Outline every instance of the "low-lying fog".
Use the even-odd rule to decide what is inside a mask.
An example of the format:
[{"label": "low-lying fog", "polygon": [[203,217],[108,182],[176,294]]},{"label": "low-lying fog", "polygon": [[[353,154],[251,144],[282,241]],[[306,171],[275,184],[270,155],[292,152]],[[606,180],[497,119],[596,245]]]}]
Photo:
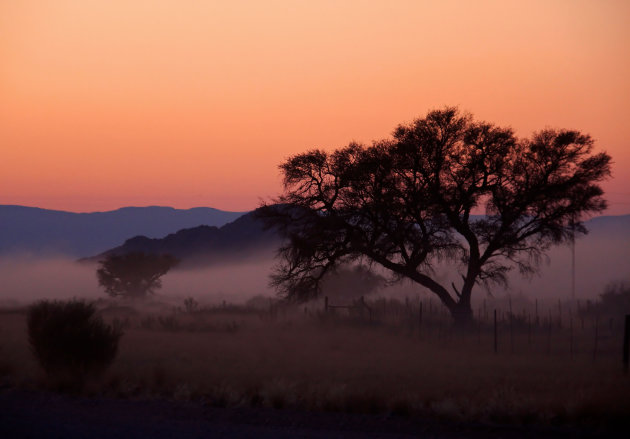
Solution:
[{"label": "low-lying fog", "polygon": [[[96,271],[97,265],[77,263],[73,260],[61,256],[53,258],[42,258],[26,255],[0,258],[0,306],[23,304],[44,298],[53,299],[83,298],[92,299],[107,297],[103,289],[98,286]],[[268,276],[273,260],[259,262],[249,262],[212,268],[191,270],[174,270],[166,274],[162,279],[163,287],[156,292],[158,297],[176,298],[195,297],[204,303],[220,303],[224,300],[233,303],[241,303],[256,295],[274,295],[273,291],[268,288]]]},{"label": "low-lying fog", "polygon": [[[25,304],[44,298],[56,299],[77,298],[95,299],[105,297],[104,291],[98,286],[95,271],[97,266],[80,264],[67,257],[43,258],[23,254],[0,257],[0,305]],[[275,262],[269,258],[256,262],[249,261],[211,268],[188,270],[173,270],[163,277],[163,288],[157,291],[157,296],[172,299],[194,297],[202,303],[208,304],[225,302],[242,303],[256,295],[274,296],[274,291],[268,287],[268,275]],[[576,279],[575,286],[577,299],[595,299],[609,282],[628,281],[630,277],[630,247],[625,243],[601,240],[591,243],[588,237],[578,241],[576,247]],[[530,279],[525,279],[515,272],[510,275],[511,282],[507,290],[499,286],[492,288],[492,296],[499,297],[507,294],[535,299],[569,299],[571,295],[571,252],[569,247],[558,247],[549,252],[549,264],[543,261],[539,274]],[[380,289],[376,294],[401,298],[420,295],[424,290],[408,282]],[[450,279],[456,280],[457,276],[442,268],[436,275],[445,285],[450,285]],[[479,286],[473,296],[480,300],[488,294]]]}]

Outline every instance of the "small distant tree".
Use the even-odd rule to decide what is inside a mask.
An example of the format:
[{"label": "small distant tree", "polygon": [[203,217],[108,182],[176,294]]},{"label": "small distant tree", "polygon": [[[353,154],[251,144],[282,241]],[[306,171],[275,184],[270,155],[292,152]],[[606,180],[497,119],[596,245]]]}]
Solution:
[{"label": "small distant tree", "polygon": [[[286,233],[287,243],[280,251],[281,262],[272,278],[275,286],[287,297],[307,299],[319,293],[321,280],[337,266],[358,261],[379,265],[399,279],[408,279],[433,292],[450,311],[456,323],[465,326],[472,321],[471,297],[475,285],[494,282],[505,283],[507,273],[514,268],[525,274],[535,272],[540,259],[551,246],[571,242],[576,234],[587,233],[582,221],[587,215],[603,211],[607,207],[599,183],[610,175],[611,156],[603,152],[594,153],[592,138],[577,131],[546,129],[527,139],[518,139],[510,129],[478,121],[454,107],[429,112],[427,116],[397,127],[392,138],[375,142],[369,146],[353,143],[335,151],[313,150],[291,157],[280,166],[284,176],[284,194],[276,201],[285,207],[280,209],[270,206],[259,210],[262,217]],[[449,263],[459,275],[453,283],[446,284],[436,276],[435,269],[440,260]]]},{"label": "small distant tree", "polygon": [[143,298],[161,288],[161,278],[172,268],[177,265],[179,261],[171,255],[164,254],[158,255],[139,252],[131,252],[120,255],[110,255],[100,262],[100,267],[97,271],[99,285],[105,288],[106,293],[113,297],[120,296],[135,298]]},{"label": "small distant tree", "polygon": [[379,289],[387,285],[387,279],[375,273],[367,267],[359,265],[353,266],[342,267],[334,272],[330,272],[322,280],[322,291],[326,294],[338,298],[346,300],[351,300],[374,293]]},{"label": "small distant tree", "polygon": [[56,384],[68,388],[78,390],[83,386],[85,379],[103,372],[115,358],[122,331],[105,323],[96,313],[95,305],[79,301],[40,301],[29,307],[27,317],[27,324],[29,343],[36,358],[51,380]]},{"label": "small distant tree", "polygon": [[193,297],[189,297],[184,300],[184,309],[186,313],[192,314],[198,311],[199,309],[199,303]]},{"label": "small distant tree", "polygon": [[582,315],[616,316],[623,315],[630,313],[630,284],[623,282],[611,282],[605,286],[603,293],[599,294],[599,299],[593,303],[591,300],[587,301],[586,307],[581,310]]}]

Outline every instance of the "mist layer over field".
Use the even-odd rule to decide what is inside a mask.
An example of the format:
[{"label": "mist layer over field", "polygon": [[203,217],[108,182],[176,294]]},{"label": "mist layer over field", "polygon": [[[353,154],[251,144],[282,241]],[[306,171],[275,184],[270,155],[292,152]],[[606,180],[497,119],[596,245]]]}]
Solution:
[{"label": "mist layer over field", "polygon": [[[23,254],[0,257],[0,304],[25,304],[44,298],[50,299],[83,298],[91,300],[106,296],[104,291],[98,287],[95,264],[80,264],[67,256],[41,257]],[[205,304],[227,303],[242,303],[255,295],[272,296],[276,293],[269,286],[269,275],[276,261],[267,257],[263,259],[251,259],[196,269],[174,269],[162,278],[163,287],[155,293],[158,297],[174,299],[193,297]],[[630,275],[628,264],[630,257],[630,247],[620,239],[593,239],[588,235],[577,241],[575,255],[575,298],[580,299],[595,299],[610,282],[628,281]],[[540,272],[529,278],[524,278],[516,271],[509,274],[509,287],[493,286],[489,291],[492,296],[524,296],[532,300],[537,299],[554,300],[571,298],[571,250],[568,246],[551,249],[546,260],[541,261]],[[402,299],[419,295],[432,297],[428,291],[408,281],[402,282],[377,289],[374,294]],[[453,266],[441,265],[436,268],[435,278],[445,285],[458,282],[459,277]],[[480,286],[473,293],[473,300],[482,300],[489,292]],[[388,273],[376,267],[372,267],[386,278]],[[361,296],[363,291],[355,291],[352,295]],[[334,296],[334,290],[323,292]]]},{"label": "mist layer over field", "polygon": [[[71,259],[62,256],[51,258],[43,258],[26,255],[0,258],[0,305],[24,305],[40,299],[54,299],[83,298],[90,300],[105,297],[104,290],[98,286],[96,275],[96,264],[81,264]],[[195,297],[204,302],[216,303],[224,301],[240,303],[253,296],[264,294],[269,295],[274,294],[269,290],[267,277],[273,261],[262,261],[237,264],[223,265],[219,267],[193,270],[174,270],[163,277],[163,288],[156,292],[159,297],[178,299],[186,297]]]},{"label": "mist layer over field", "polygon": [[[272,296],[276,293],[268,286],[270,273],[275,263],[273,246],[267,245],[262,248],[238,252],[236,248],[209,261],[191,261],[169,272],[162,278],[163,288],[156,291],[157,298],[170,298],[178,300],[187,297],[195,297],[201,304],[241,303],[256,295]],[[0,304],[26,304],[39,299],[85,298],[92,299],[105,297],[104,291],[98,287],[96,276],[97,264],[79,264],[73,256],[61,255],[54,257],[23,253],[13,253],[0,256]],[[587,221],[588,234],[577,239],[575,245],[575,298],[579,300],[595,299],[610,282],[630,282],[630,215],[612,217],[598,217]],[[520,296],[533,300],[567,300],[572,298],[572,252],[570,246],[552,247],[540,262],[540,272],[524,279],[516,270],[508,274],[509,286],[493,285],[489,291],[478,285],[473,292],[473,302],[489,297]],[[374,294],[401,299],[418,296],[434,297],[430,292],[408,280],[374,290]],[[452,263],[443,263],[435,267],[433,278],[451,291],[451,283],[461,284],[460,268]],[[327,296],[359,296],[367,294],[359,288],[348,287],[351,295],[332,290],[324,291]],[[373,271],[389,279],[390,273],[374,264]]]}]

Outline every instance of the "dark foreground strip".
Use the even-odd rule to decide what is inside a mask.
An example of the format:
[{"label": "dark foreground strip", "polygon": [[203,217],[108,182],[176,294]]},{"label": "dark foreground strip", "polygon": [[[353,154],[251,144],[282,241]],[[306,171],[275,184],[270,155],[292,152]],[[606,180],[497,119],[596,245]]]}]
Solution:
[{"label": "dark foreground strip", "polygon": [[[590,431],[566,427],[522,427],[453,423],[431,420],[382,415],[366,415],[324,412],[309,412],[260,408],[223,408],[209,407],[202,404],[162,400],[119,400],[107,398],[87,398],[3,388],[0,392],[0,438],[52,438],[56,439],[145,438],[157,439],[176,438],[288,438],[389,438],[394,439],[415,438],[559,438],[611,437],[616,432]],[[621,431],[619,437],[627,437]]]}]

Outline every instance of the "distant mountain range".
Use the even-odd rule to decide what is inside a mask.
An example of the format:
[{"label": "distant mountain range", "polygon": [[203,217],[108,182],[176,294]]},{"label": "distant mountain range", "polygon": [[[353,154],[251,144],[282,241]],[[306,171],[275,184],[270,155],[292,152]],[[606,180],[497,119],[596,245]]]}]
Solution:
[{"label": "distant mountain range", "polygon": [[271,258],[280,244],[282,237],[275,231],[264,227],[263,222],[255,217],[255,210],[242,216],[232,222],[219,227],[205,225],[181,230],[160,239],[154,239],[144,236],[138,236],[128,239],[120,246],[84,260],[95,262],[111,254],[124,254],[130,252],[140,252],[158,254],[166,253],[176,257],[182,262],[181,267],[189,267],[209,265],[219,265],[223,263],[241,262],[252,259]]},{"label": "distant mountain range", "polygon": [[[16,250],[40,254],[62,254],[95,262],[107,255],[135,251],[172,254],[182,261],[181,267],[212,266],[250,261],[269,261],[282,241],[274,230],[265,229],[253,213],[226,212],[208,208],[178,210],[166,207],[125,208],[110,212],[80,214],[14,206],[0,206],[0,256]],[[577,291],[601,291],[602,282],[630,279],[630,215],[596,217],[585,222],[589,234],[576,241]],[[569,247],[557,247],[548,252],[552,265],[542,264],[543,278],[535,279],[524,288],[542,290],[546,288],[565,289],[571,266],[571,253]]]},{"label": "distant mountain range", "polygon": [[[120,254],[132,251],[140,251],[148,253],[168,253],[180,259],[183,267],[189,266],[211,265],[271,257],[279,246],[281,238],[275,231],[264,228],[262,222],[255,218],[255,211],[244,215],[234,221],[219,228],[215,227],[202,226],[181,230],[160,239],[153,239],[143,236],[137,236],[127,240],[121,245],[90,259],[96,261],[108,254]],[[576,244],[578,260],[584,263],[585,267],[596,268],[600,274],[612,277],[617,273],[630,275],[630,219],[630,215],[622,216],[604,216],[594,218],[585,222],[589,234],[578,239]],[[566,247],[554,248],[550,254],[559,266],[569,264],[569,251]]]},{"label": "distant mountain range", "polygon": [[46,255],[65,255],[73,257],[83,257],[103,252],[134,236],[143,235],[156,238],[161,237],[178,230],[203,225],[216,227],[234,221],[245,213],[224,211],[206,207],[193,208],[184,210],[158,206],[142,207],[126,207],[112,211],[87,213],[77,213],[13,205],[0,205],[0,255],[11,253],[22,252]]}]

